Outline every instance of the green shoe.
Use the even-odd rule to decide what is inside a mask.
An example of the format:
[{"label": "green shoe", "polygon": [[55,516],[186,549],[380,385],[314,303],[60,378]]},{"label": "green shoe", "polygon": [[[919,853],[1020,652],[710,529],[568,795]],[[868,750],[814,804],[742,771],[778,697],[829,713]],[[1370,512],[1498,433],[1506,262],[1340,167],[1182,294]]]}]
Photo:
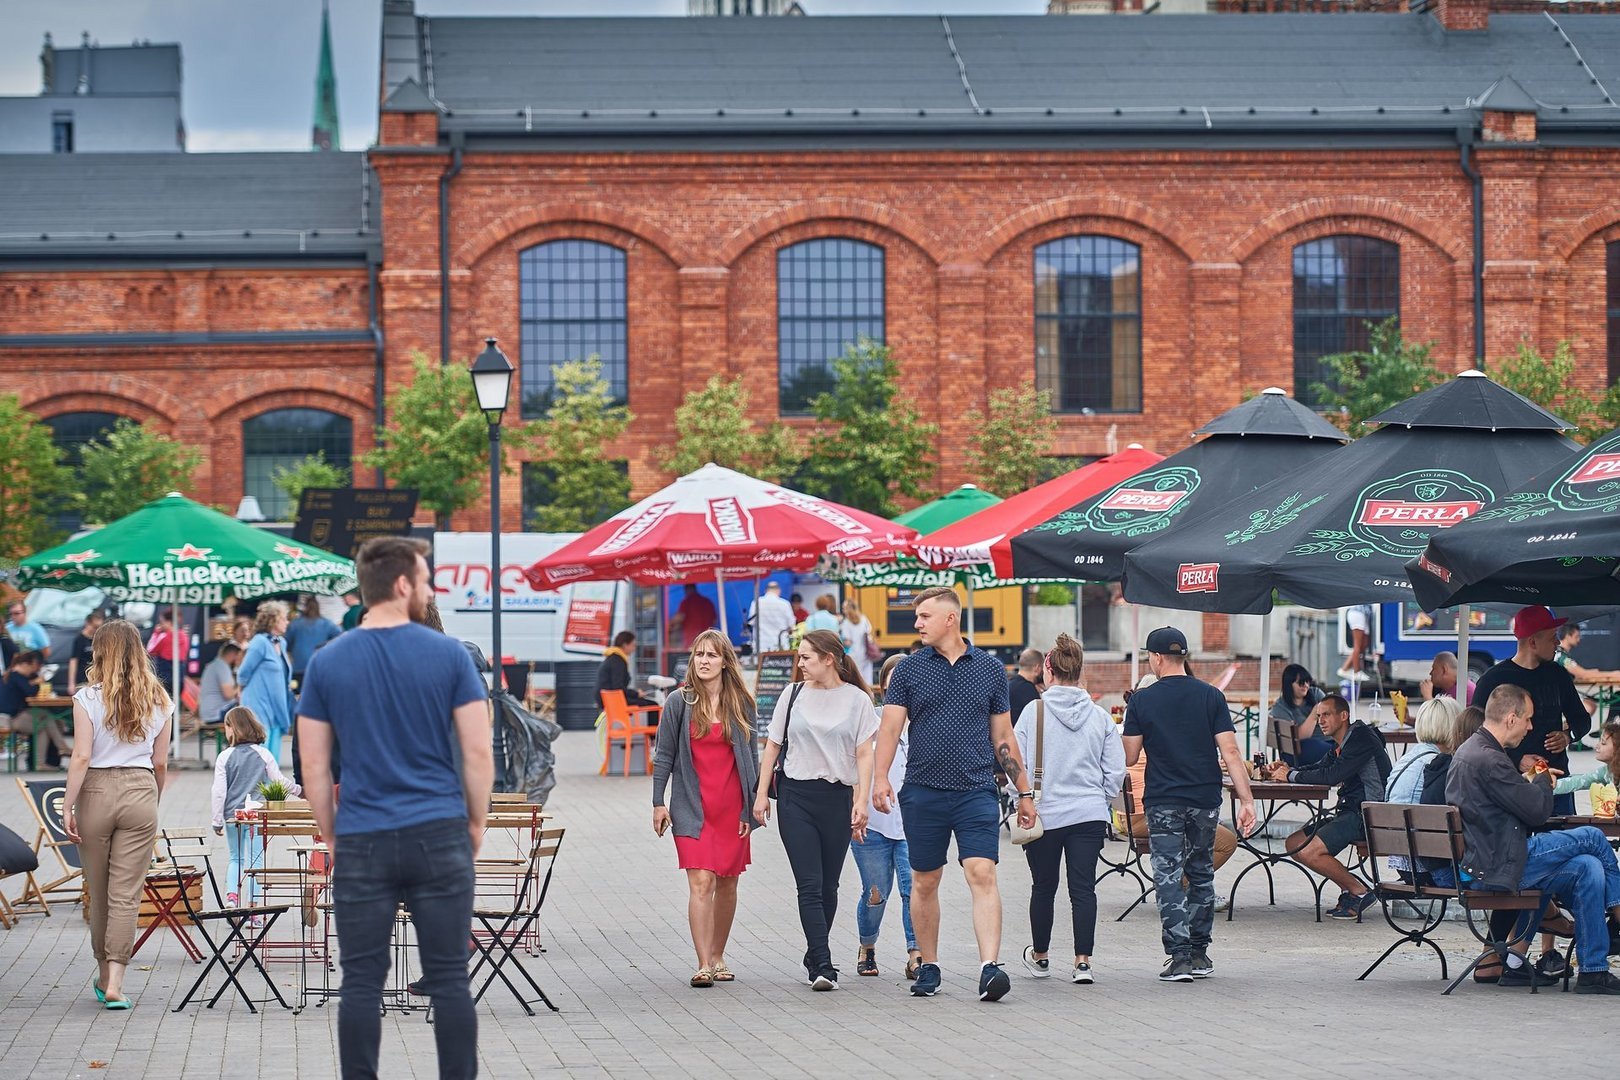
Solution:
[{"label": "green shoe", "polygon": [[94,977],[92,983],[93,991],[95,996],[99,1003],[106,1004],[106,998],[105,993],[99,983],[99,977]]},{"label": "green shoe", "polygon": [[105,1000],[104,1005],[105,1009],[110,1011],[119,1010],[128,1010],[132,1008],[132,1003],[128,998],[116,1000]]}]

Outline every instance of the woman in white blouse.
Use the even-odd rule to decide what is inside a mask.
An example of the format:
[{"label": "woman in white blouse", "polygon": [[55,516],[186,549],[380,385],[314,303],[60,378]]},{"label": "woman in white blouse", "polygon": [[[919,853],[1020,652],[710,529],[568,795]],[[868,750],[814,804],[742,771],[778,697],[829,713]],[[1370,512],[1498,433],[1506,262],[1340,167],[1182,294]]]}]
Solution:
[{"label": "woman in white blouse", "polygon": [[65,795],[64,831],[79,848],[88,895],[91,947],[99,969],[92,985],[96,998],[109,1010],[129,1009],[132,1004],[123,992],[123,980],[132,951],[144,882],[156,835],[158,798],[164,783],[169,734],[166,718],[172,701],[155,674],[136,627],[123,619],[105,622],[93,635],[90,683],[73,696],[74,743]]},{"label": "woman in white blouse", "polygon": [[798,650],[800,681],[777,701],[762,758],[753,816],[763,825],[770,819],[769,782],[779,756],[784,758],[779,783],[779,828],[796,882],[800,917],[807,944],[804,960],[807,981],[815,990],[836,990],[838,976],[827,939],[836,912],[839,880],[851,838],[864,839],[868,820],[877,722],[869,690],[836,632],[816,629],[804,635]]}]

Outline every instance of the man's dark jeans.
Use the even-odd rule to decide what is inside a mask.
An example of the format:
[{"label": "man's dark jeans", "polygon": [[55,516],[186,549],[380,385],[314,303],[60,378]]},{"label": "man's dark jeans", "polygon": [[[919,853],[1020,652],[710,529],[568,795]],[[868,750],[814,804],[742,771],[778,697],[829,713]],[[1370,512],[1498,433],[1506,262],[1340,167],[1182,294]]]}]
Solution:
[{"label": "man's dark jeans", "polygon": [[403,901],[409,911],[418,942],[422,990],[431,996],[436,1015],[435,1031],[440,1078],[471,1078],[477,1075],[477,1020],[469,989],[468,956],[474,892],[473,858],[466,819],[446,819],[395,830],[342,836],[337,839],[333,870],[334,912],[343,974],[339,1018],[340,1063],[343,1080],[375,1080],[378,1074],[382,992],[390,967],[390,949],[397,906]]}]

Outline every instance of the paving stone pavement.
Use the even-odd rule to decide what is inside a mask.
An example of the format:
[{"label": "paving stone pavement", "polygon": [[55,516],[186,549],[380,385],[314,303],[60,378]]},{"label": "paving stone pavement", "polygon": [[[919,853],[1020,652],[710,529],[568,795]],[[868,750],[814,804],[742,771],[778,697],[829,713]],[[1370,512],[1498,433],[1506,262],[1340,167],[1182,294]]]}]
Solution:
[{"label": "paving stone pavement", "polygon": [[[1215,924],[1215,978],[1190,985],[1160,985],[1158,923],[1150,905],[1118,924],[1111,921],[1136,894],[1116,877],[1103,882],[1094,986],[1027,979],[1017,959],[1027,939],[1028,874],[1017,849],[1003,845],[1004,944],[1014,990],[997,1005],[977,1002],[967,889],[951,870],[942,889],[944,990],[934,999],[913,999],[905,992],[898,913],[891,910],[880,949],[881,977],[854,976],[856,871],[847,864],[833,947],[846,977],[839,992],[815,995],[797,977],[800,937],[790,872],[774,830],[757,833],[728,959],[738,982],[700,991],[685,985],[695,964],[685,925],[685,887],[670,840],[651,834],[647,779],[597,778],[594,736],[567,732],[557,744],[560,780],[550,807],[568,830],[544,920],[547,954],[527,964],[562,1009],[530,1018],[497,986],[479,1010],[482,1075],[495,1078],[680,1076],[808,1077],[864,1075],[1300,1077],[1453,1076],[1532,1059],[1538,1074],[1566,1078],[1612,1075],[1617,1000],[1467,986],[1445,999],[1433,953],[1402,949],[1365,983],[1355,978],[1393,937],[1373,909],[1364,924],[1314,923],[1309,893],[1299,873],[1279,875],[1277,907],[1265,907],[1263,882],[1246,878],[1234,921]],[[139,953],[127,983],[138,1007],[122,1014],[101,1011],[91,997],[88,934],[76,908],[61,907],[0,933],[0,1079],[249,1077],[318,1080],[336,1075],[336,1007],[251,1015],[238,1001],[171,1012],[195,971],[172,938]],[[435,1077],[433,1029],[418,1010],[384,1017],[382,1076]],[[207,824],[208,772],[178,770],[161,806],[163,823],[175,827]],[[33,836],[21,795],[8,780],[0,785],[0,822]],[[1470,955],[1466,928],[1449,923],[1439,935],[1454,963]],[[1062,896],[1053,956],[1069,946]],[[272,968],[285,993],[293,989],[292,971]],[[1240,865],[1241,853],[1217,880],[1227,886]]]}]

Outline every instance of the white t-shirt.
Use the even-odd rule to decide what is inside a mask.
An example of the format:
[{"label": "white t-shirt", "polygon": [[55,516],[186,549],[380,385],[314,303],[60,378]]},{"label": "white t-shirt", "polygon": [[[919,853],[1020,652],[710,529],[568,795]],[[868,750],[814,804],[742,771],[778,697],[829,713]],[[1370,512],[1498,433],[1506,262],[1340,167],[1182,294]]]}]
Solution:
[{"label": "white t-shirt", "polygon": [[894,841],[906,840],[901,810],[898,801],[898,795],[903,785],[908,751],[908,737],[903,731],[897,747],[896,755],[889,771],[888,778],[895,796],[892,810],[886,812],[878,810],[875,804],[869,807],[868,829]]},{"label": "white t-shirt", "polygon": [[[832,689],[821,689],[805,683],[794,702],[794,687],[779,696],[768,731],[768,738],[780,745],[786,736],[787,748],[783,772],[792,780],[824,780],[853,786],[857,782],[856,750],[859,745],[871,742],[877,732],[878,720],[870,697],[854,685],[843,683]],[[788,721],[790,705],[792,711],[790,727]]]},{"label": "white t-shirt", "polygon": [[75,703],[83,706],[92,726],[92,743],[90,768],[139,767],[153,769],[153,745],[156,735],[166,721],[166,715],[160,710],[155,710],[150,718],[143,741],[133,743],[121,741],[105,724],[107,712],[99,684],[80,688],[74,696]]}]

